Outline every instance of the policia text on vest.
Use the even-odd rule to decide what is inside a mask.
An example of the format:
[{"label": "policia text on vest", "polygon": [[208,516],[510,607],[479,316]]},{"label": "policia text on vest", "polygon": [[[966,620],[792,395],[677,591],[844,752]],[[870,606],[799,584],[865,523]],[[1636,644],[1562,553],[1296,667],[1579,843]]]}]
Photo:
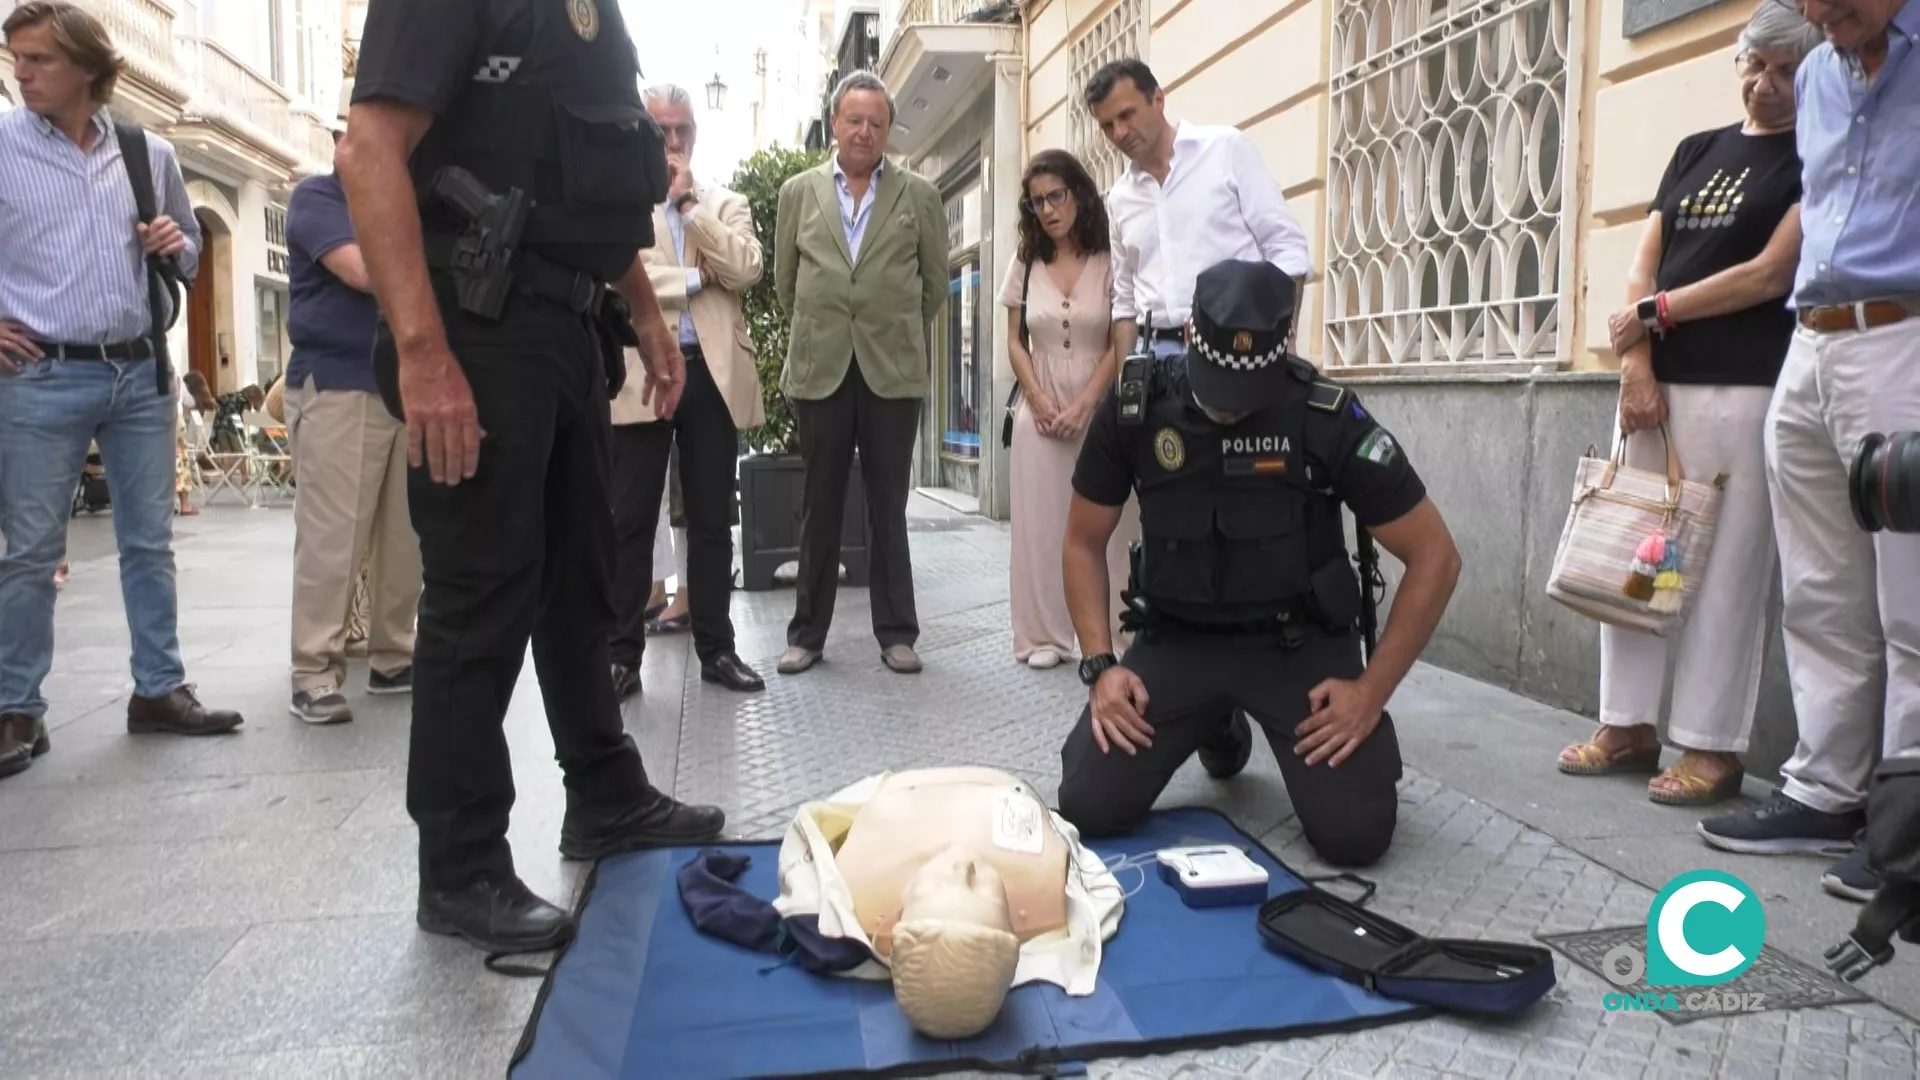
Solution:
[{"label": "policia text on vest", "polygon": [[[1249,716],[1266,730],[1305,834],[1323,859],[1340,866],[1366,866],[1384,853],[1394,832],[1401,761],[1391,718],[1381,709],[1431,635],[1458,576],[1459,554],[1403,450],[1347,388],[1321,378],[1309,362],[1285,353],[1294,283],[1268,263],[1228,262],[1199,275],[1187,354],[1120,382],[1130,394],[1145,386],[1139,423],[1123,422],[1120,389],[1093,421],[1076,468],[1065,560],[1070,605],[1087,659],[1081,667],[1091,698],[1062,749],[1061,812],[1087,835],[1122,833],[1138,823],[1188,756],[1198,753],[1208,774],[1223,780],[1243,770],[1253,749]],[[1408,567],[1378,654],[1362,659],[1361,634],[1367,613],[1344,540],[1343,507]],[[1136,634],[1124,661],[1108,653],[1103,549],[1128,495],[1137,494],[1142,531],[1122,619]]]},{"label": "policia text on vest", "polygon": [[652,210],[667,192],[664,144],[639,100],[637,55],[615,0],[375,0],[369,5],[348,130],[336,156],[354,225],[384,316],[375,341],[375,373],[386,407],[409,425],[409,507],[423,556],[407,801],[420,833],[419,925],[503,952],[550,949],[572,937],[572,919],[519,882],[505,836],[515,789],[502,720],[530,643],[569,802],[559,839],[563,856],[588,860],[639,846],[699,842],[718,834],[725,820],[718,808],[684,806],[655,789],[623,724],[608,671],[613,536],[608,500],[609,384],[623,374],[618,337],[639,341],[658,415],[672,415],[684,365],[637,254],[652,238]]}]

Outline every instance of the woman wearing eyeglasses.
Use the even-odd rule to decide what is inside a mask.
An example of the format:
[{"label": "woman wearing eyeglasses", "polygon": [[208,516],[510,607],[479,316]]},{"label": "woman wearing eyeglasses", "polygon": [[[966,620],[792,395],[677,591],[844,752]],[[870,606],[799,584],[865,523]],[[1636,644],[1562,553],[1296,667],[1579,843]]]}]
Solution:
[{"label": "woman wearing eyeglasses", "polygon": [[[1738,794],[1757,701],[1775,556],[1763,444],[1763,421],[1795,324],[1785,302],[1794,279],[1800,246],[1801,166],[1796,149],[1794,72],[1821,36],[1800,14],[1778,3],[1761,3],[1739,39],[1735,64],[1745,119],[1687,137],[1673,154],[1652,204],[1626,288],[1626,305],[1609,319],[1612,346],[1621,363],[1619,426],[1628,466],[1665,473],[1668,436],[1689,479],[1725,476],[1718,521],[1704,575],[1676,634],[1668,639],[1605,625],[1601,631],[1601,727],[1592,739],[1564,749],[1558,767],[1569,774],[1653,773],[1648,796],[1656,803],[1698,807]],[[1670,650],[1676,650],[1667,736],[1683,753],[1660,772],[1659,716]]]},{"label": "woman wearing eyeglasses", "polygon": [[[1110,334],[1112,277],[1107,211],[1090,175],[1071,153],[1048,149],[1034,156],[1023,179],[1018,218],[1018,249],[1007,270],[1000,296],[1008,311],[1007,334],[1021,396],[1012,418],[1010,509],[1012,537],[1010,599],[1016,659],[1036,669],[1053,668],[1075,652],[1075,631],[1067,607],[1061,566],[1072,473],[1089,422],[1115,381],[1117,365]],[[1116,534],[1108,565],[1116,594],[1124,585],[1127,541],[1138,532],[1136,510],[1131,531],[1126,520]],[[1024,307],[1028,340],[1020,333]]]}]

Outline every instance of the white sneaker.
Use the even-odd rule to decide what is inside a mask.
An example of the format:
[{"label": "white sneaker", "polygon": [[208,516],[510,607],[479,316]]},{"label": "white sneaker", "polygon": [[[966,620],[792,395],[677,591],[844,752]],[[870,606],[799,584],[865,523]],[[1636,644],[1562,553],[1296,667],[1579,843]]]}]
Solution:
[{"label": "white sneaker", "polygon": [[1027,661],[1028,666],[1035,670],[1044,670],[1053,668],[1061,664],[1061,656],[1056,652],[1050,649],[1042,649],[1031,654]]}]

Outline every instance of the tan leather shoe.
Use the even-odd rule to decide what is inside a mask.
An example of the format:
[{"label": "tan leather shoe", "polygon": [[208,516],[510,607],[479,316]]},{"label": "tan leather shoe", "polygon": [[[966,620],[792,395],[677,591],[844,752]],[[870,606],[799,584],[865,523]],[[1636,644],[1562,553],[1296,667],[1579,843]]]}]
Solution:
[{"label": "tan leather shoe", "polygon": [[776,670],[780,675],[795,675],[806,671],[822,658],[822,653],[817,650],[811,650],[795,646],[788,648],[778,660]]},{"label": "tan leather shoe", "polygon": [[886,647],[882,652],[882,660],[888,668],[896,673],[905,674],[916,674],[922,670],[922,664],[912,646],[901,644]]}]

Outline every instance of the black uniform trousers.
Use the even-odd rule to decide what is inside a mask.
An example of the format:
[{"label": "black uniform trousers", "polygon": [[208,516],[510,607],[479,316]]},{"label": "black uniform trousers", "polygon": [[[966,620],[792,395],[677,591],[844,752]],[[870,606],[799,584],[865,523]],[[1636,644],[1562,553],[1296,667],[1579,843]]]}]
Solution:
[{"label": "black uniform trousers", "polygon": [[1363,668],[1358,635],[1332,636],[1311,628],[1294,651],[1285,653],[1279,636],[1224,636],[1161,629],[1141,633],[1120,663],[1141,678],[1149,698],[1145,719],[1152,728],[1152,745],[1131,756],[1115,745],[1104,755],[1093,739],[1090,708],[1085,708],[1063,746],[1059,811],[1088,838],[1125,833],[1139,824],[1186,758],[1221,735],[1237,707],[1264,728],[1306,838],[1323,860],[1337,866],[1362,867],[1377,861],[1389,847],[1396,825],[1401,758],[1391,720],[1384,715],[1373,733],[1336,769],[1323,762],[1310,768],[1295,751],[1294,729],[1310,715],[1309,691],[1327,678],[1357,679]]},{"label": "black uniform trousers", "polygon": [[612,505],[617,539],[616,623],[611,641],[611,662],[638,668],[645,646],[646,609],[657,568],[653,564],[654,539],[674,446],[677,441],[681,492],[687,535],[690,609],[695,652],[703,664],[735,649],[735,632],[730,616],[733,555],[730,516],[739,438],[730,412],[698,345],[682,347],[686,362],[686,385],[673,419],[613,427]]},{"label": "black uniform trousers", "polygon": [[792,401],[795,425],[806,467],[795,612],[788,629],[789,646],[823,651],[836,603],[846,491],[855,449],[859,454],[868,519],[869,585],[873,631],[882,649],[898,644],[912,645],[919,635],[906,520],[906,505],[910,491],[913,449],[920,422],[921,400],[879,398],[865,382],[856,359],[837,390],[825,399]]},{"label": "black uniform trousers", "polygon": [[[435,483],[424,466],[408,471],[409,512],[420,541],[423,577],[415,652],[407,805],[419,829],[422,887],[455,890],[481,875],[513,872],[506,836],[515,787],[503,720],[531,640],[533,659],[558,760],[564,772],[569,807],[620,808],[647,798],[651,788],[637,748],[625,730],[608,672],[614,528],[607,495],[610,427],[606,378],[595,330],[587,319],[551,302],[514,295],[498,323],[461,313],[439,275],[435,277],[450,346],[471,387],[483,436],[476,474],[452,487]],[[400,417],[395,346],[384,322],[374,345],[376,376],[390,411]]]}]

